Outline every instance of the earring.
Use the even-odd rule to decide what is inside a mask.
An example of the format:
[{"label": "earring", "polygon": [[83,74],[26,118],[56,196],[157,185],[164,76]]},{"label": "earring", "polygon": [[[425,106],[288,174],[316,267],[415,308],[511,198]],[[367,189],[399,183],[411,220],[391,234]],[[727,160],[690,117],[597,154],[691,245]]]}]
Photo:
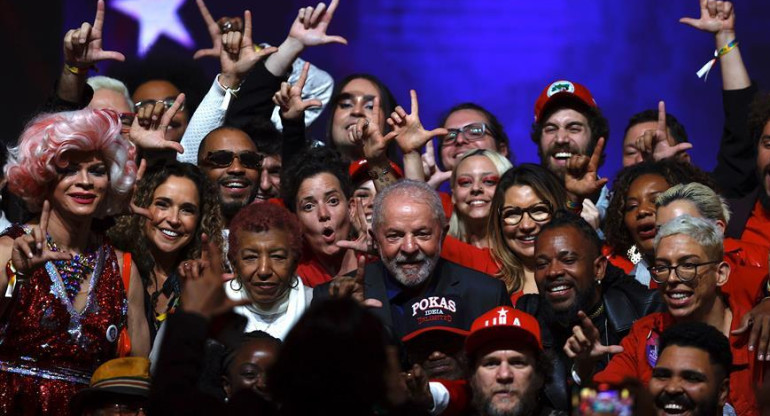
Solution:
[{"label": "earring", "polygon": [[[230,280],[229,284],[230,288],[234,291],[239,291],[241,290],[243,286],[239,279],[232,279],[234,280]],[[235,283],[237,283],[238,287],[236,288],[232,285]]]}]

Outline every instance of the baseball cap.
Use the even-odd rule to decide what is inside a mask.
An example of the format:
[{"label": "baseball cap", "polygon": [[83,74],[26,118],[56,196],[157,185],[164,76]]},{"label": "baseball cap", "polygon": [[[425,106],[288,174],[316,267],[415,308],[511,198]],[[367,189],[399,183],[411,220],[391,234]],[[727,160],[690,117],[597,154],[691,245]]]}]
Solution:
[{"label": "baseball cap", "polygon": [[[350,163],[349,168],[349,173],[351,181],[354,185],[359,185],[364,182],[371,179],[368,172],[369,170],[367,159],[361,159]],[[403,174],[401,169],[398,165],[391,161],[389,161],[391,171],[392,171],[397,178],[402,178]]]},{"label": "baseball cap", "polygon": [[539,350],[543,350],[539,324],[534,316],[508,306],[501,306],[493,309],[478,317],[473,323],[465,344],[465,350],[468,355],[472,355],[483,346],[493,342],[511,340],[525,343]]},{"label": "baseball cap", "polygon": [[588,89],[584,86],[578,83],[566,80],[559,80],[550,84],[542,91],[535,104],[535,122],[542,122],[541,117],[546,109],[560,103],[565,103],[577,101],[590,107],[598,107],[596,102]]},{"label": "baseball cap", "polygon": [[84,407],[95,399],[106,395],[121,396],[129,396],[148,399],[150,390],[150,360],[143,357],[124,357],[110,360],[99,366],[93,374],[88,388],[79,391],[70,401],[71,414],[81,414]]},{"label": "baseball cap", "polygon": [[459,298],[451,296],[429,296],[408,302],[405,309],[404,322],[404,326],[406,335],[402,338],[402,342],[407,342],[423,334],[433,331],[443,331],[456,334],[464,337],[468,335],[467,324],[464,320]]}]

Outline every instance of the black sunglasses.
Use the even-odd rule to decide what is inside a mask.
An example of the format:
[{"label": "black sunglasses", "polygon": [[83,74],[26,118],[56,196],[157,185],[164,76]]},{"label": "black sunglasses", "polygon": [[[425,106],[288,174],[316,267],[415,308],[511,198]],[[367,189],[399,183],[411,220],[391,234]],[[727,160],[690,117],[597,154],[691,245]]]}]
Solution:
[{"label": "black sunglasses", "polygon": [[229,167],[233,162],[236,157],[243,167],[251,169],[260,169],[264,157],[263,155],[253,151],[245,151],[238,153],[226,150],[218,150],[220,151],[209,152],[204,161],[207,164],[213,167],[220,168]]}]

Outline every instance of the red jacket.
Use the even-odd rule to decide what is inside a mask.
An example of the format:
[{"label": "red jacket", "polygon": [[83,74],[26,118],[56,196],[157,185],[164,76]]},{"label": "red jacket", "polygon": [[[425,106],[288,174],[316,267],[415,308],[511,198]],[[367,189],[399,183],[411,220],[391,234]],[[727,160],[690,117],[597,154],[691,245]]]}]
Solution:
[{"label": "red jacket", "polygon": [[493,277],[499,272],[499,268],[492,257],[489,248],[479,248],[464,242],[454,237],[447,235],[443,241],[442,248],[441,257],[445,259],[480,272],[484,273]]},{"label": "red jacket", "polygon": [[[627,377],[637,378],[647,385],[651,377],[654,363],[657,359],[657,341],[662,332],[676,322],[668,312],[659,312],[644,317],[633,325],[629,334],[622,340],[623,352],[613,356],[606,368],[594,376],[594,383],[618,384]],[[729,339],[735,367],[730,376],[730,385],[729,402],[735,409],[738,415],[759,415],[755,398],[755,386],[762,383],[767,363],[757,361],[753,353],[748,352],[748,332],[739,336],[731,335]],[[728,305],[733,314],[731,331],[740,327],[741,318],[752,309],[756,302],[756,288],[760,283],[756,281],[757,275],[736,279],[730,279],[732,286],[730,296],[726,296]]]},{"label": "red jacket", "polygon": [[755,204],[750,216],[741,235],[741,240],[750,243],[761,245],[766,247],[770,246],[770,217],[758,199]]}]

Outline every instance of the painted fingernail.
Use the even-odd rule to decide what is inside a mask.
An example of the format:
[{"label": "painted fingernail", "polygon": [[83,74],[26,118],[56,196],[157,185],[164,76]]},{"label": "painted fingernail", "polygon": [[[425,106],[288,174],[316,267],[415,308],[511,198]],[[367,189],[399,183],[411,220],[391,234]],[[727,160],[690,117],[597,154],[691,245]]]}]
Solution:
[{"label": "painted fingernail", "polygon": [[755,349],[756,348],[752,345],[751,345],[748,347],[749,351],[754,351]]},{"label": "painted fingernail", "polygon": [[28,256],[28,258],[31,258],[29,259],[33,258],[33,254],[31,253],[29,253]]},{"label": "painted fingernail", "polygon": [[764,359],[764,355],[763,354],[759,354],[758,356],[758,360],[761,361],[765,360]]}]

